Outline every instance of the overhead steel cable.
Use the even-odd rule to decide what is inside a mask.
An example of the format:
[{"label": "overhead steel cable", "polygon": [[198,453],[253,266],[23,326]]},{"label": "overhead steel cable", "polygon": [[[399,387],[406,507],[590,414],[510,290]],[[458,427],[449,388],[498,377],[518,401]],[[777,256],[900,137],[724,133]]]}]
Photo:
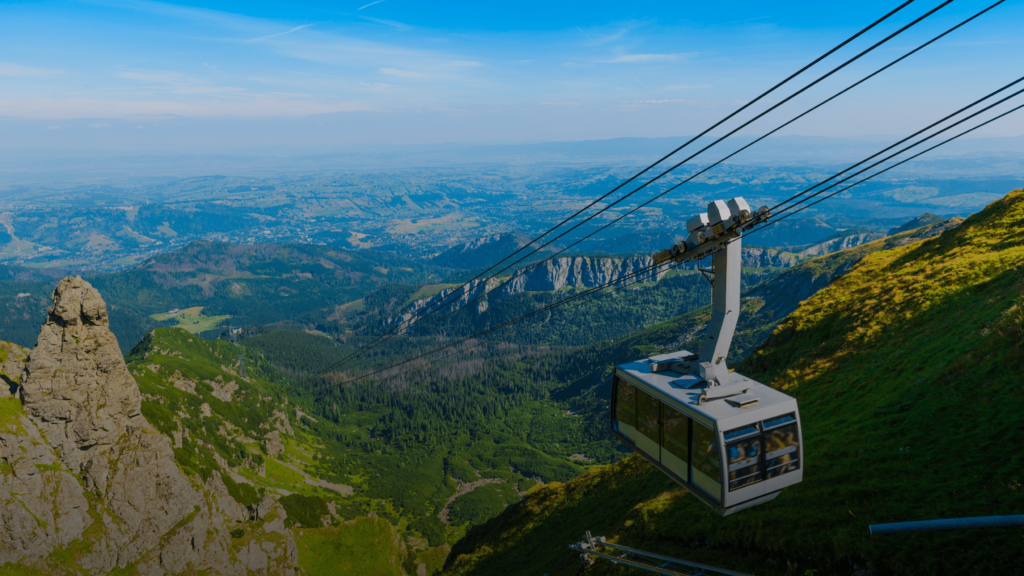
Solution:
[{"label": "overhead steel cable", "polygon": [[501,260],[491,266],[463,285],[464,287],[517,254],[545,236],[595,205],[683,149],[748,108],[791,80],[847,45],[911,4],[915,0],[908,0],[902,4],[842,42],[772,87],[762,93],[699,134],[689,140],[600,197],[592,201],[586,206],[543,233]]},{"label": "overhead steel cable", "polygon": [[785,204],[801,197],[815,188],[844,173],[901,144],[967,110],[1023,81],[1024,81],[1024,76],[1016,80],[1011,82],[981,98],[980,98],[956,111],[895,143],[869,157],[826,179],[774,205],[769,209],[772,211]]},{"label": "overhead steel cable", "polygon": [[[776,213],[776,216],[784,214],[801,203],[816,197],[841,184],[906,152],[979,115],[1023,93],[1023,88],[966,117],[929,135],[842,179],[808,196],[797,203],[791,205]],[[941,120],[943,121],[975,104],[973,104]],[[989,98],[991,94],[976,102]],[[1011,86],[1024,79],[1022,79],[1010,84]],[[928,129],[927,128],[914,134],[916,135]],[[890,146],[884,150],[889,150],[894,146]],[[995,92],[1003,91],[1004,87]],[[905,142],[909,137],[900,141]],[[877,153],[870,158],[879,155]],[[849,168],[843,171],[848,172]]]},{"label": "overhead steel cable", "polygon": [[[977,18],[1006,1],[1000,0],[914,49],[814,106],[716,162],[699,171],[673,186],[590,233],[538,262],[530,264],[522,270],[533,269],[553,259],[591,237],[605,230],[685,184],[714,168],[789,125],[866,81]],[[454,315],[463,308],[507,284],[514,276],[490,289],[484,283],[484,291],[468,300],[462,307],[449,312],[437,320],[443,320]],[[809,190],[841,175],[842,171],[808,189]],[[856,164],[846,169],[848,170],[855,168]],[[591,217],[580,224],[586,223]],[[870,157],[860,163],[868,161]]]},{"label": "overhead steel cable", "polygon": [[[702,132],[607,193],[593,201],[583,208],[493,265],[489,267],[447,295],[442,301],[432,304],[427,315],[432,314],[435,309],[443,307],[462,296],[459,291],[463,291],[474,282],[495,268],[598,203],[695,141],[762,99],[769,94],[859,37],[911,4],[915,0],[908,0],[894,9],[788,77],[750,101],[712,126]],[[380,339],[384,339],[402,328],[401,323],[390,331],[377,337],[354,354],[359,353],[362,349],[374,344]],[[454,300],[443,301],[450,296],[457,296]],[[535,249],[531,254],[537,253]]]},{"label": "overhead steel cable", "polygon": [[[461,350],[455,350],[441,358],[432,362],[441,362],[453,357],[464,353],[482,343],[490,342],[503,338],[534,325],[533,323],[525,323],[507,332],[495,334],[485,339],[477,339],[467,341],[471,345]],[[600,299],[609,296],[643,281],[638,280],[599,294],[572,306],[560,308],[549,317],[539,322],[548,322],[557,315],[561,315],[578,308],[591,304]],[[318,394],[327,389],[356,381],[354,379],[334,384],[329,384],[314,392]],[[382,378],[391,378],[417,368],[412,366],[393,374],[387,374]],[[665,269],[666,273],[685,263],[683,262],[670,262],[659,265],[671,264]],[[397,364],[383,370],[386,371],[395,368]],[[377,371],[372,376],[381,372]]]},{"label": "overhead steel cable", "polygon": [[[382,369],[350,379],[332,386],[347,384],[376,375],[444,350],[448,349],[475,338],[496,331],[513,324],[546,312],[625,280],[642,275],[654,269],[673,262],[665,262],[649,266],[613,281],[600,285],[537,310],[517,317],[491,328],[487,329]],[[803,207],[799,211],[805,209],[864,182],[937,148],[1023,108],[1023,104],[997,116],[937,144],[842,189]],[[928,137],[931,138],[1024,91],[1024,89],[977,113]],[[795,213],[791,214],[746,233],[744,237],[757,232]],[[924,142],[927,138],[894,154],[899,154]],[[316,376],[324,375],[325,371]],[[881,162],[887,161],[891,156]]]},{"label": "overhead steel cable", "polygon": [[921,152],[915,154],[882,170],[848,186],[834,192],[812,203],[804,205],[799,209],[789,213],[777,220],[773,220],[744,234],[745,237],[760,231],[806,209],[860,184],[937,148],[951,141],[991,123],[1012,113],[1024,108],[1024,104],[1021,104],[995,117],[939,143]]},{"label": "overhead steel cable", "polygon": [[[467,341],[490,333],[526,319],[539,315],[594,293],[608,287],[652,271],[669,263],[661,263],[651,265],[612,281],[596,286],[574,295],[507,321],[495,326],[462,338],[387,367],[343,382],[337,385],[343,385],[375,375],[450,348]],[[323,375],[332,369],[327,369],[307,379],[307,381]]]},{"label": "overhead steel cable", "polygon": [[947,0],[938,6],[899,29],[817,79],[726,134],[720,137],[695,153],[664,171],[660,174],[591,215],[538,247],[532,252],[493,274],[492,278],[512,267],[595,218],[676,169],[746,127],[847,66],[932,15],[954,1]]},{"label": "overhead steel cable", "polygon": [[[571,232],[679,167],[780,106],[862,57],[951,3],[954,0],[947,0],[840,65],[743,124],[657,176],[555,237],[538,247],[532,252],[509,264],[483,281],[485,291],[487,282]],[[660,160],[629,180],[576,213],[515,252],[489,268],[436,302],[413,314],[412,318],[400,322],[393,328],[335,364],[331,369],[352,359],[382,344],[404,328],[407,328],[423,320],[468,293],[467,287],[470,286],[485,274],[538,240],[542,238],[637,177],[646,172],[687,145],[738,113],[742,109],[737,111]],[[907,5],[905,3],[839,46],[802,69],[757,98],[759,99],[772,91],[850,41]],[[635,212],[638,208],[626,213],[627,216]],[[540,263],[550,260],[554,256],[550,256]],[[655,198],[661,198],[667,191]],[[605,225],[599,231],[609,227]],[[676,184],[671,190],[680,186]],[[555,254],[563,253],[564,249]],[[582,239],[572,245],[578,244]],[[477,296],[473,301],[482,296]],[[621,217],[614,221],[620,221]]]}]

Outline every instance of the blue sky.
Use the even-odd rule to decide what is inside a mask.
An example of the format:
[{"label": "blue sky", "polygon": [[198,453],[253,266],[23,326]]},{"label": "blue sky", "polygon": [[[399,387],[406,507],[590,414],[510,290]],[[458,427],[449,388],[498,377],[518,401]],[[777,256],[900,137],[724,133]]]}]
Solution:
[{"label": "blue sky", "polygon": [[[223,1],[157,2],[147,0],[33,1],[2,0],[0,16],[0,146],[95,148],[129,150],[226,149],[253,146],[340,146],[461,141],[502,142],[683,135],[699,131],[898,4],[894,2],[537,2],[412,2],[405,0],[317,2]],[[788,130],[786,134],[841,136],[890,135],[913,129],[1023,74],[1020,26],[1024,12],[1019,2],[1010,2]],[[957,0],[938,14],[780,110],[778,123],[991,3]],[[918,0],[880,29],[811,71],[824,71],[939,3]],[[1003,136],[1024,134],[1024,120],[1016,117],[978,135]],[[774,126],[771,120],[746,130],[749,135]]]}]

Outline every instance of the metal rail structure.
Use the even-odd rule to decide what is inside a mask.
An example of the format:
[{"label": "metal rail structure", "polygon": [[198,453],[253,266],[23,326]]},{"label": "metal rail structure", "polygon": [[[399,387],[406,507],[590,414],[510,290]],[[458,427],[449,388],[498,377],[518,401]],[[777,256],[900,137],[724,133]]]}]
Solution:
[{"label": "metal rail structure", "polygon": [[[583,552],[583,557],[590,556],[601,558],[616,564],[620,564],[667,576],[712,576],[716,575],[737,576],[753,576],[753,575],[649,552],[607,542],[605,537],[592,537],[588,530],[583,541],[569,545],[570,549]],[[621,552],[619,556],[614,555],[611,551]],[[610,551],[602,551],[600,548],[606,548]]]},{"label": "metal rail structure", "polygon": [[869,530],[872,535],[877,535],[912,532],[963,529],[1024,526],[1024,515],[1010,515],[1006,516],[973,517],[881,524],[869,526]]}]

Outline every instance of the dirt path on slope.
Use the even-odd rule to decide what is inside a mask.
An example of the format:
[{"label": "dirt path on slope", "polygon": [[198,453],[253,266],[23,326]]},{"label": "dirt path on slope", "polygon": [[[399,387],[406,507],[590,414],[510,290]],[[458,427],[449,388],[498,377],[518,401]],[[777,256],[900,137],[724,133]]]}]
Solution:
[{"label": "dirt path on slope", "polygon": [[504,482],[504,480],[499,478],[484,478],[469,483],[465,483],[457,478],[453,478],[457,484],[457,492],[452,496],[447,499],[445,505],[438,515],[439,519],[447,525],[449,522],[449,507],[458,497],[466,494],[478,488],[487,484]]}]

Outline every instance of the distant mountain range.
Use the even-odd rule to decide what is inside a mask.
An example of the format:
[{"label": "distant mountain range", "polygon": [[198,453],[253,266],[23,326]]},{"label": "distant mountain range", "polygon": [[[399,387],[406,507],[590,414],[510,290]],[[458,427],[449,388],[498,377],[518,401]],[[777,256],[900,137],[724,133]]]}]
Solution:
[{"label": "distant mountain range", "polygon": [[[334,169],[433,167],[488,164],[509,165],[549,164],[584,165],[635,165],[653,162],[693,137],[684,135],[676,137],[646,138],[618,138],[601,140],[497,144],[443,143],[420,145],[383,145],[303,148],[267,147],[232,149],[198,153],[181,151],[128,152],[124,151],[23,149],[4,151],[0,158],[0,182],[29,181],[67,172],[85,172],[96,175],[130,172],[134,175],[194,176],[216,174],[255,176],[313,170]],[[729,162],[735,164],[805,165],[831,165],[863,159],[899,139],[895,137],[834,138],[810,136],[783,136],[769,138],[745,151]],[[935,170],[935,159],[957,159],[983,163],[989,174],[1024,174],[1024,136],[955,141],[903,169],[912,171]],[[697,164],[706,164],[751,142],[755,137],[743,136],[728,139],[697,160]],[[707,136],[690,145],[689,150],[697,150],[713,141]]]}]

